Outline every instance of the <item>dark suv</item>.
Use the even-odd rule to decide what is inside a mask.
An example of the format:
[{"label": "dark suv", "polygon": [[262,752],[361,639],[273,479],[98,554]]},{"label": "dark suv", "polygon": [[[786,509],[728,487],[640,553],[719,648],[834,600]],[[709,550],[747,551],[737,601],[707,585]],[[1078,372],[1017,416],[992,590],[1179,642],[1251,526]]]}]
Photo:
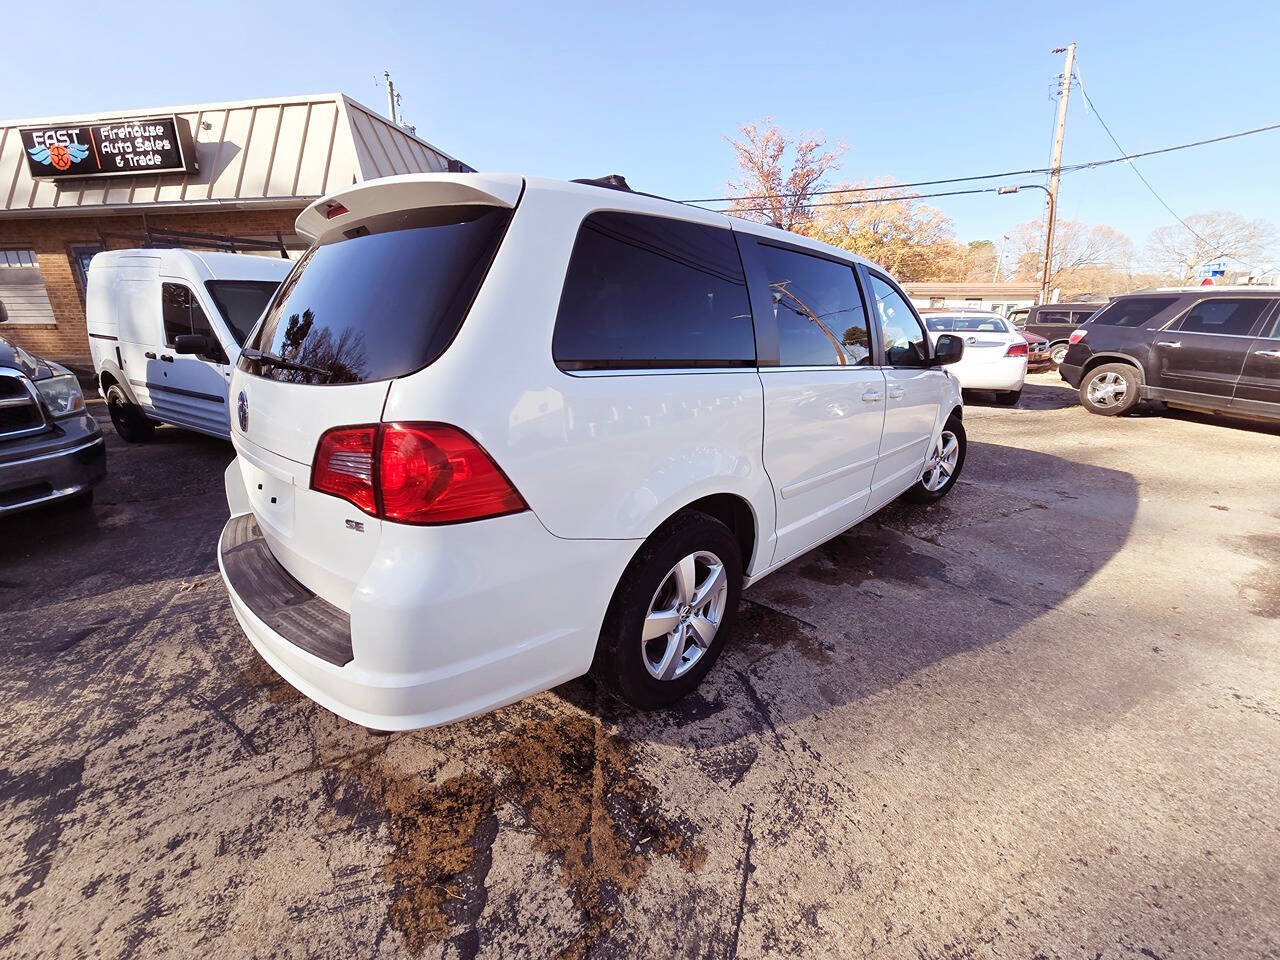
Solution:
[{"label": "dark suv", "polygon": [[1060,365],[1068,349],[1070,334],[1089,319],[1096,311],[1106,305],[1102,302],[1068,302],[1018,309],[1010,312],[1009,319],[1021,330],[1043,337],[1049,341],[1050,360]]},{"label": "dark suv", "polygon": [[1130,410],[1143,398],[1211,412],[1280,420],[1280,287],[1161,288],[1117,297],[1071,336],[1071,345],[1059,369],[1064,380],[1079,389],[1081,404],[1093,413],[1116,416]]}]

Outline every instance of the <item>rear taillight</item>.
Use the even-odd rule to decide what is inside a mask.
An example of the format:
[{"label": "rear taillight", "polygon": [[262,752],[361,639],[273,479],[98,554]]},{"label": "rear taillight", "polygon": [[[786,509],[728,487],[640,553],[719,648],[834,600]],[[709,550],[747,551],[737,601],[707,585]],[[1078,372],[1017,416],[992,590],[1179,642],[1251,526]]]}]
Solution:
[{"label": "rear taillight", "polygon": [[1023,340],[1022,342],[1012,344],[1008,348],[1005,355],[1007,357],[1026,357],[1028,354],[1028,344]]},{"label": "rear taillight", "polygon": [[1087,333],[1087,329],[1077,329],[1070,334],[1069,341],[1070,344],[1075,344],[1085,339]]},{"label": "rear taillight", "polygon": [[347,500],[368,514],[396,522],[414,524],[446,524],[502,515],[526,509],[524,500],[484,450],[464,432],[447,425],[427,423],[392,423],[376,425],[333,428],[321,436],[312,469],[311,488]]},{"label": "rear taillight", "polygon": [[347,500],[366,513],[376,515],[377,507],[373,478],[378,428],[374,426],[332,428],[320,437],[312,469],[311,488]]}]

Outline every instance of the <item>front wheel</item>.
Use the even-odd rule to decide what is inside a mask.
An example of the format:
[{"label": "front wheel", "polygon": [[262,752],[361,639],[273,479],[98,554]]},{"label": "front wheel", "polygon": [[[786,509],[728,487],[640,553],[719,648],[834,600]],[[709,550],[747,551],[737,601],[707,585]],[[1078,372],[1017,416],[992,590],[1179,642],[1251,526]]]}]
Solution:
[{"label": "front wheel", "polygon": [[696,688],[712,667],[731,633],[741,592],[743,576],[741,550],[736,537],[724,524],[700,512],[688,510],[676,514],[653,534],[629,564],[608,608],[592,669],[633,705],[642,709],[653,709],[671,704]]},{"label": "front wheel", "polygon": [[1050,358],[1055,365],[1061,365],[1069,349],[1069,343],[1063,342],[1051,346],[1050,353]]},{"label": "front wheel", "polygon": [[112,384],[108,389],[106,395],[107,409],[116,433],[125,441],[131,443],[145,442],[153,437],[155,424],[145,416],[140,407],[133,403],[118,384]]},{"label": "front wheel", "polygon": [[1137,369],[1127,363],[1112,363],[1099,366],[1090,371],[1082,380],[1079,389],[1080,402],[1089,412],[1106,416],[1122,415],[1132,410],[1140,400],[1140,382]]},{"label": "front wheel", "polygon": [[930,503],[938,501],[948,493],[956,483],[964,464],[967,444],[967,438],[962,421],[954,415],[949,418],[930,451],[920,480],[903,495],[907,500],[917,503]]}]

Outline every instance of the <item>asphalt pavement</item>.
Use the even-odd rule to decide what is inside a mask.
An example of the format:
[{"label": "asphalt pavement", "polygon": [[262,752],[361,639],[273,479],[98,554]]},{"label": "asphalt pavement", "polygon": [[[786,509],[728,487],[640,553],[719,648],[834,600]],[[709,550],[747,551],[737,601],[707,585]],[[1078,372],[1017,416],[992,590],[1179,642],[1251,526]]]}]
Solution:
[{"label": "asphalt pavement", "polygon": [[213,545],[227,514],[221,485],[230,445],[165,427],[149,445],[123,445],[106,422],[110,473],[91,511],[26,514],[0,524],[0,957],[576,957],[1259,958],[1280,956],[1280,431],[1189,414],[1096,418],[1052,374],[1033,377],[1018,408],[968,405],[969,456],[957,490],[932,508],[896,505],[746,591],[737,637],[700,690],[668,713],[638,714],[585,678],[484,717],[433,730],[383,737],[339,719],[298,695],[259,660],[235,622],[218,576]]}]

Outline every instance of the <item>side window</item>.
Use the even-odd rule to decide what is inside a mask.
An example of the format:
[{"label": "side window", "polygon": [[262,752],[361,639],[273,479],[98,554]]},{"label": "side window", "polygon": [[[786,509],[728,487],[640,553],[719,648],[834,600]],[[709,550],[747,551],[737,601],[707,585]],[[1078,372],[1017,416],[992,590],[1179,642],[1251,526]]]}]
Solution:
[{"label": "side window", "polygon": [[1179,331],[1244,336],[1249,334],[1257,320],[1272,301],[1260,298],[1250,298],[1234,299],[1216,298],[1202,301],[1191,309],[1176,326]]},{"label": "side window", "polygon": [[1157,316],[1176,302],[1177,297],[1122,297],[1114,300],[1095,314],[1092,323],[1100,325],[1132,327],[1141,327],[1154,320]]},{"label": "side window", "polygon": [[553,337],[553,358],[562,369],[621,369],[678,367],[738,367],[755,365],[755,340],[744,274],[731,230],[657,217],[610,212],[589,215],[579,230],[567,272]]},{"label": "side window", "polygon": [[[208,337],[213,343],[217,343],[217,338],[203,310],[191,289],[183,284],[164,282],[162,286],[162,311],[165,346],[174,347],[175,336],[189,334],[202,334]],[[227,362],[220,349],[207,358],[220,362]]]},{"label": "side window", "polygon": [[806,254],[761,244],[759,250],[770,290],[770,303],[778,330],[780,366],[830,365],[870,366],[872,362],[868,325],[853,266]]},{"label": "side window", "polygon": [[912,367],[928,366],[929,354],[927,336],[916,317],[902,297],[885,281],[872,272],[870,278],[873,309],[879,322],[886,363],[891,366]]},{"label": "side window", "polygon": [[1048,324],[1060,324],[1064,325],[1072,323],[1072,315],[1066,311],[1041,311],[1037,318],[1037,323]]}]

